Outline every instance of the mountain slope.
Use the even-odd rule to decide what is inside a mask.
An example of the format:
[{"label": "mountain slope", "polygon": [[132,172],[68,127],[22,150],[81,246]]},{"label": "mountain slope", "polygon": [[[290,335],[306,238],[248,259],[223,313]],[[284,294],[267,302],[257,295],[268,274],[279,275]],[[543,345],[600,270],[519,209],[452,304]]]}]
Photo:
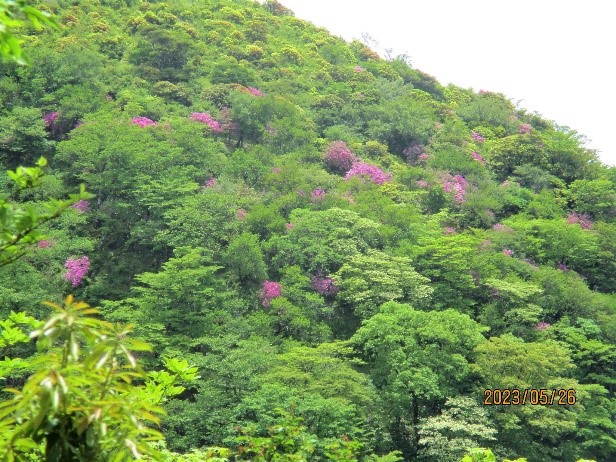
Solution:
[{"label": "mountain slope", "polygon": [[[616,454],[615,411],[616,293],[616,175],[580,144],[577,134],[517,108],[502,95],[443,86],[402,59],[384,60],[360,42],[347,43],[298,18],[278,2],[223,1],[58,1],[51,9],[63,26],[61,33],[23,29],[31,67],[0,64],[0,161],[9,169],[46,155],[52,166],[41,188],[21,194],[20,201],[31,202],[73,191],[83,182],[96,197],[48,227],[48,245],[1,272],[0,311],[19,309],[45,318],[41,299],[61,300],[67,292],[101,306],[107,319],[136,323],[138,333],[155,347],[141,360],[154,369],[167,357],[182,357],[199,367],[201,378],[168,403],[163,426],[169,448],[181,452],[208,446],[238,445],[238,426],[264,437],[282,409],[304,419],[305,431],[317,442],[311,460],[371,460],[368,454],[400,450],[406,460],[460,460],[467,446],[493,446],[500,455],[525,456],[531,461],[611,460]],[[484,406],[484,389],[576,390],[577,405]],[[326,446],[341,436],[362,444],[349,459],[328,457]],[[86,255],[90,264],[88,275],[68,283],[64,265]]]}]

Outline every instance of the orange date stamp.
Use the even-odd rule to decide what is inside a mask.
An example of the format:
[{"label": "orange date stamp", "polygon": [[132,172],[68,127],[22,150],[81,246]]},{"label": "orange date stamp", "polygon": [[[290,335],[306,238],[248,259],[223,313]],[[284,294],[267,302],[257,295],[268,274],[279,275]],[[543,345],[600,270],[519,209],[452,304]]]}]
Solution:
[{"label": "orange date stamp", "polygon": [[575,405],[577,401],[575,389],[514,389],[485,389],[483,405],[524,405],[528,404],[535,405]]}]

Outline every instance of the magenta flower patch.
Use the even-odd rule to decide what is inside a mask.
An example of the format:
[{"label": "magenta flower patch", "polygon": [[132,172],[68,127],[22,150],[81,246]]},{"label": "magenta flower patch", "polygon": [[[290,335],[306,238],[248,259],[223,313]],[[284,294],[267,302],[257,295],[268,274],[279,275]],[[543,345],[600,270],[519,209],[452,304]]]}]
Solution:
[{"label": "magenta flower patch", "polygon": [[259,296],[261,300],[264,307],[269,307],[273,299],[281,296],[282,292],[282,288],[280,284],[276,282],[270,281],[266,281],[262,284],[262,288]]},{"label": "magenta flower patch", "polygon": [[157,125],[158,124],[154,121],[146,117],[136,117],[132,119],[132,123],[138,125],[143,128],[144,127],[148,126]]},{"label": "magenta flower patch", "polygon": [[71,283],[73,287],[77,287],[81,284],[82,280],[88,272],[90,268],[90,262],[88,256],[84,256],[76,259],[68,259],[65,264],[67,271],[64,275],[64,278]]}]

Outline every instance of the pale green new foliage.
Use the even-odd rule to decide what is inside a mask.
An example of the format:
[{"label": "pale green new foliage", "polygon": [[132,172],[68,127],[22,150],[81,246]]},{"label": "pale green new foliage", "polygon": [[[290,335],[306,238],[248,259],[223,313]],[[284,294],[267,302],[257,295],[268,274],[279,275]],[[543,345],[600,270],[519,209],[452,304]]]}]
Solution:
[{"label": "pale green new foliage", "polygon": [[169,396],[176,396],[184,392],[186,388],[181,384],[193,382],[200,378],[197,374],[198,370],[196,367],[190,366],[187,360],[182,360],[174,358],[164,358],[163,361],[167,370],[149,372],[143,391],[143,400],[155,405],[164,403]]},{"label": "pale green new foliage", "polygon": [[0,320],[0,357],[5,358],[0,361],[0,381],[11,375],[14,370],[26,367],[29,363],[23,359],[7,357],[6,353],[10,346],[21,343],[25,343],[29,342],[30,338],[24,330],[25,326],[33,329],[39,327],[41,322],[23,312],[16,313],[12,311],[9,317],[4,320]]},{"label": "pale green new foliage", "polygon": [[55,19],[47,12],[40,11],[33,7],[28,5],[25,0],[0,0],[0,58],[10,59],[21,65],[28,63],[22,52],[19,39],[12,34],[12,30],[20,27],[23,23],[20,17],[25,16],[38,30],[44,25],[54,28],[59,31],[59,25]]},{"label": "pale green new foliage", "polygon": [[[148,344],[129,337],[132,325],[114,325],[100,319],[98,310],[68,295],[63,306],[47,303],[55,312],[42,326],[31,333],[30,338],[37,338],[40,354],[28,363],[36,370],[26,381],[21,390],[10,389],[14,396],[0,404],[0,449],[6,461],[27,460],[28,455],[36,457],[41,442],[44,447],[45,460],[49,462],[91,462],[126,461],[148,454],[159,459],[159,454],[148,442],[162,439],[162,434],[154,428],[159,422],[157,415],[164,411],[157,405],[169,397],[183,392],[181,384],[195,380],[197,371],[184,360],[172,359],[164,360],[169,371],[153,372],[146,375],[138,365],[134,352],[151,350]],[[34,323],[25,316],[14,316],[14,322]],[[145,385],[133,383],[144,379]]]},{"label": "pale green new foliage", "polygon": [[321,271],[326,274],[339,269],[345,261],[361,252],[381,245],[380,225],[375,222],[366,219],[354,212],[337,208],[332,208],[324,211],[312,212],[307,209],[296,209],[291,213],[290,220],[293,226],[285,236],[275,237],[268,242],[268,250],[276,253],[272,260],[274,265],[281,268],[289,265],[296,264],[311,274]]},{"label": "pale green new foliage", "polygon": [[429,417],[423,420],[419,426],[420,443],[420,459],[424,461],[445,462],[457,462],[466,449],[478,446],[483,443],[496,440],[496,430],[490,420],[486,407],[478,404],[475,399],[462,396],[452,398],[448,398],[441,414]]},{"label": "pale green new foliage", "polygon": [[417,273],[411,265],[411,259],[403,257],[394,257],[376,250],[371,250],[364,254],[359,254],[350,258],[335,275],[341,289],[339,296],[343,301],[353,307],[355,313],[365,319],[375,313],[380,305],[388,301],[408,302],[418,306],[425,305],[434,290],[426,284],[430,281]]},{"label": "pale green new foliage", "polygon": [[15,397],[2,403],[0,409],[0,445],[8,461],[19,459],[39,446],[33,442],[44,441],[46,461],[71,461],[86,460],[95,461],[124,460],[131,455],[137,457],[142,453],[153,452],[146,442],[151,439],[159,439],[163,436],[150,426],[159,422],[156,416],[161,410],[140,400],[132,380],[145,377],[137,365],[133,351],[145,351],[150,348],[147,344],[127,337],[132,326],[113,325],[97,318],[98,311],[83,302],[75,302],[70,295],[63,306],[47,303],[56,313],[40,328],[31,333],[31,337],[37,338],[42,354],[30,363],[37,369],[28,379],[21,390],[12,390]]},{"label": "pale green new foliage", "polygon": [[497,319],[493,319],[488,323],[493,326],[500,324],[500,318],[507,325],[509,331],[520,335],[532,328],[542,319],[542,309],[537,303],[538,297],[544,292],[539,286],[525,281],[503,280],[493,278],[485,280],[485,284],[492,289],[497,296],[497,300],[495,304],[497,311],[493,314]]}]

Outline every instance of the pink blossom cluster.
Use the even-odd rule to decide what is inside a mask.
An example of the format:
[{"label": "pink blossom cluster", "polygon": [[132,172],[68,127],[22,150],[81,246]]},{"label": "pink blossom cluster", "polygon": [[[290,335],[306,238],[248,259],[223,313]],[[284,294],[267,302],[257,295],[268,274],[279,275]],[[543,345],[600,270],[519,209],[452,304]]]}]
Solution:
[{"label": "pink blossom cluster", "polygon": [[216,178],[212,176],[206,181],[204,186],[207,188],[211,188],[215,186],[216,186],[217,182]]},{"label": "pink blossom cluster", "polygon": [[277,174],[279,174],[281,171],[281,169],[277,167],[273,167],[272,169],[272,173]]},{"label": "pink blossom cluster", "polygon": [[65,267],[68,271],[64,274],[64,278],[71,283],[73,287],[77,287],[88,272],[90,267],[90,262],[88,256],[84,256],[76,259],[68,259],[65,263]]},{"label": "pink blossom cluster", "polygon": [[227,106],[220,109],[220,131],[230,132],[233,133],[237,132],[239,128],[237,124],[232,120],[230,110]]},{"label": "pink blossom cluster", "polygon": [[500,223],[497,223],[493,225],[492,229],[496,231],[503,232],[507,232],[512,231],[512,227],[511,229],[510,227]]},{"label": "pink blossom cluster", "polygon": [[46,126],[49,127],[58,119],[59,115],[59,113],[54,111],[55,112],[51,112],[44,114],[42,118],[45,123]]},{"label": "pink blossom cluster", "polygon": [[393,175],[390,173],[384,173],[381,169],[376,166],[359,161],[354,163],[353,163],[352,167],[345,176],[345,181],[355,176],[361,175],[370,177],[371,181],[376,184],[382,184],[391,180]]},{"label": "pink blossom cluster", "polygon": [[362,73],[366,71],[365,70],[363,67],[359,66],[355,66],[354,69],[354,71],[358,73]]},{"label": "pink blossom cluster", "polygon": [[241,208],[239,209],[238,209],[236,213],[236,217],[238,220],[242,220],[246,217],[247,213],[245,209]]},{"label": "pink blossom cluster", "polygon": [[471,137],[473,140],[474,141],[481,143],[485,141],[485,139],[482,135],[475,131],[471,133]]},{"label": "pink blossom cluster", "polygon": [[565,263],[561,262],[558,262],[557,264],[557,268],[562,271],[568,271],[568,267]]},{"label": "pink blossom cluster", "polygon": [[326,296],[330,296],[334,295],[339,292],[340,288],[335,285],[335,281],[331,278],[327,278],[315,276],[311,281],[311,287],[317,292],[322,295]]},{"label": "pink blossom cluster", "polygon": [[418,156],[418,160],[421,162],[426,162],[431,157],[428,155],[429,154],[423,153]]},{"label": "pink blossom cluster", "polygon": [[264,307],[269,307],[273,299],[281,296],[282,292],[281,286],[278,282],[268,281],[263,282],[261,291],[259,295],[260,298]]},{"label": "pink blossom cluster", "polygon": [[459,175],[452,176],[448,174],[443,180],[442,184],[445,192],[450,193],[454,193],[454,198],[459,205],[465,201],[466,188],[468,187],[468,183],[463,176]]},{"label": "pink blossom cluster", "polygon": [[456,233],[456,229],[453,227],[445,227],[444,229],[444,233],[447,235],[457,234]]},{"label": "pink blossom cluster", "polygon": [[146,117],[136,117],[132,119],[132,123],[138,125],[143,128],[144,127],[158,124],[156,122]]},{"label": "pink blossom cluster", "polygon": [[418,186],[422,188],[426,188],[429,187],[429,183],[427,181],[423,180],[419,180],[416,182]]},{"label": "pink blossom cluster", "polygon": [[475,152],[472,153],[474,159],[478,161],[483,165],[485,165],[485,160],[479,153]]},{"label": "pink blossom cluster", "polygon": [[550,327],[551,325],[551,324],[544,322],[540,322],[535,326],[535,330],[540,331],[542,331]]},{"label": "pink blossom cluster", "polygon": [[52,242],[49,240],[40,240],[38,243],[38,248],[43,249],[49,248],[52,246]]},{"label": "pink blossom cluster", "polygon": [[421,144],[415,143],[403,149],[402,153],[406,157],[408,162],[412,164],[418,160],[421,155],[425,154],[424,148]]},{"label": "pink blossom cluster", "polygon": [[289,230],[293,229],[294,225],[293,223],[288,223],[286,224],[286,228],[289,232]]},{"label": "pink blossom cluster", "polygon": [[531,132],[532,130],[532,128],[530,124],[521,124],[519,127],[519,133],[522,134],[527,134]]},{"label": "pink blossom cluster", "polygon": [[578,214],[577,212],[573,212],[568,215],[567,220],[567,224],[573,224],[578,223],[584,229],[591,229],[593,224],[592,220],[590,218],[587,214]]},{"label": "pink blossom cluster", "polygon": [[71,206],[74,209],[80,212],[84,213],[89,211],[90,204],[89,201],[85,200],[81,200]]},{"label": "pink blossom cluster", "polygon": [[510,249],[506,248],[504,249],[503,249],[502,253],[507,256],[512,256],[514,255],[514,251]]},{"label": "pink blossom cluster", "polygon": [[250,94],[257,97],[263,97],[264,95],[265,94],[258,89],[254,87],[248,87],[247,89]]},{"label": "pink blossom cluster", "polygon": [[191,119],[198,121],[205,124],[215,133],[219,133],[223,131],[221,124],[211,116],[209,112],[201,113],[195,112],[191,114]]},{"label": "pink blossom cluster", "polygon": [[318,202],[322,201],[325,197],[326,193],[322,188],[315,188],[310,194],[312,203],[313,202]]},{"label": "pink blossom cluster", "polygon": [[354,162],[358,159],[356,157],[348,147],[346,143],[342,141],[335,141],[330,144],[324,155],[324,160],[327,165],[334,169],[343,172],[345,172],[352,168]]}]

